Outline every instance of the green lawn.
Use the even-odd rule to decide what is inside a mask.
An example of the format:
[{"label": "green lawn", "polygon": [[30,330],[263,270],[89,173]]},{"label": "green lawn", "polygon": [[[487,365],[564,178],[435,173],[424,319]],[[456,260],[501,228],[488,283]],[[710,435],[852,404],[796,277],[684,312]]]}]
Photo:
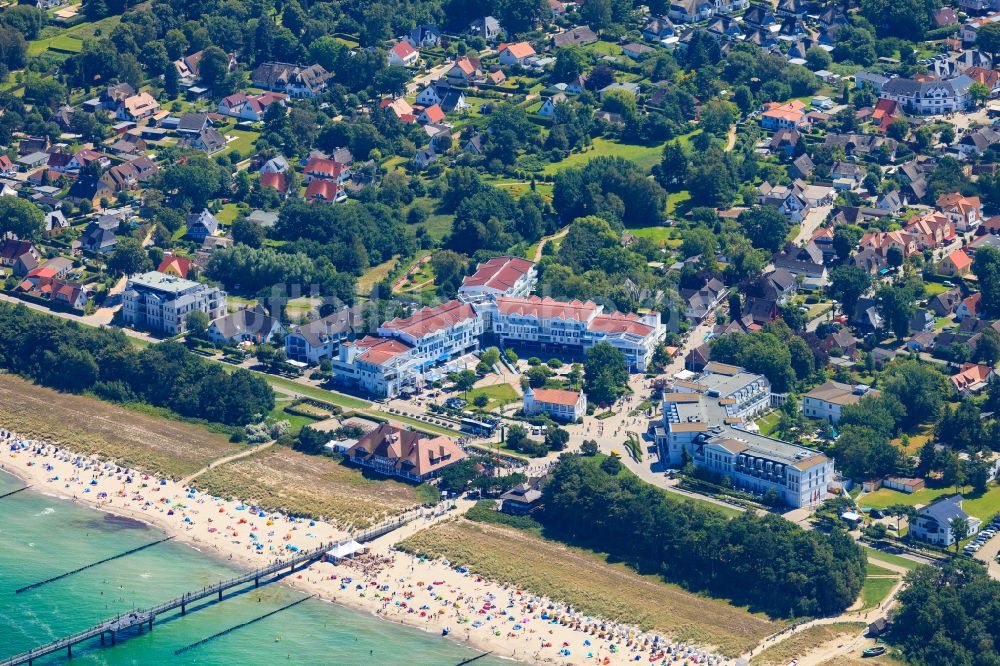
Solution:
[{"label": "green lawn", "polygon": [[670,245],[675,242],[680,244],[680,241],[673,238],[675,232],[671,227],[653,226],[654,227],[628,228],[628,232],[639,238],[648,238],[659,245]]},{"label": "green lawn", "polygon": [[[871,508],[884,508],[892,504],[925,505],[943,495],[948,495],[954,493],[954,486],[945,488],[926,488],[911,494],[907,494],[894,490],[883,488],[875,492],[864,495],[859,501],[860,506]],[[966,496],[962,507],[967,513],[984,521],[988,521],[1000,511],[1000,486],[993,484],[985,494],[977,498],[968,497],[971,487],[966,487],[962,490]]]},{"label": "green lawn", "polygon": [[302,427],[313,424],[317,420],[307,416],[296,414],[290,414],[285,411],[285,407],[290,403],[284,402],[279,402],[273,410],[268,415],[268,420],[278,421],[285,420],[289,422],[291,434],[297,435]]},{"label": "green lawn", "polygon": [[925,290],[928,297],[932,297],[945,292],[949,290],[950,288],[940,283],[932,282],[925,282]]},{"label": "green lawn", "polygon": [[488,397],[489,401],[484,409],[492,410],[517,401],[519,398],[514,388],[508,384],[502,384],[500,385],[486,386],[473,389],[468,392],[467,399],[471,405],[475,398],[480,395],[484,395]]},{"label": "green lawn", "polygon": [[222,224],[231,225],[236,219],[240,210],[238,204],[234,203],[223,204],[223,206],[215,216]]},{"label": "green lawn", "polygon": [[863,603],[863,609],[873,608],[879,605],[888,595],[899,580],[897,577],[874,577],[868,576],[865,581],[861,594]]},{"label": "green lawn", "polygon": [[[905,568],[909,570],[920,566],[920,563],[906,558],[876,550],[866,546],[862,546],[870,560],[875,560]],[[876,565],[869,564],[868,569],[870,572]]]},{"label": "green lawn", "polygon": [[337,405],[349,409],[364,409],[372,407],[370,402],[347,395],[333,392],[296,382],[285,378],[263,373],[258,373],[265,378],[268,383],[283,390],[283,392],[289,392]]},{"label": "green lawn", "polygon": [[663,143],[650,146],[644,145],[624,144],[604,138],[596,138],[589,149],[584,152],[571,154],[559,162],[547,165],[543,172],[547,174],[554,174],[566,168],[581,167],[594,158],[603,156],[620,157],[628,159],[634,162],[642,169],[647,172],[662,159]]},{"label": "green lawn", "polygon": [[357,293],[367,295],[374,286],[386,278],[392,271],[396,263],[396,257],[383,263],[369,268],[357,281]]},{"label": "green lawn", "polygon": [[765,435],[769,435],[777,425],[780,419],[780,414],[776,411],[774,411],[757,420],[756,423],[760,430],[761,434]]},{"label": "green lawn", "polygon": [[894,571],[868,562],[866,571],[868,576],[898,576],[899,574]]},{"label": "green lawn", "polygon": [[231,152],[237,149],[241,156],[245,158],[253,151],[256,140],[259,136],[259,132],[234,129],[225,129],[222,134],[236,136],[235,140],[228,143],[225,150]]}]

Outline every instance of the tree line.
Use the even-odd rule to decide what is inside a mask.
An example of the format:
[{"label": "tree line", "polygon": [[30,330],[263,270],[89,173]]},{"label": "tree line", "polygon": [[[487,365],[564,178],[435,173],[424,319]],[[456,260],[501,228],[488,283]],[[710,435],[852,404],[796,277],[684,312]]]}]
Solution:
[{"label": "tree line", "polygon": [[761,517],[749,512],[728,520],[720,512],[688,502],[678,501],[629,473],[577,455],[564,455],[543,489],[544,510],[540,519],[550,531],[570,541],[599,549],[643,572],[654,572],[693,591],[703,591],[776,616],[789,617],[836,614],[851,605],[858,597],[866,575],[866,558],[860,547],[844,532],[836,528],[829,534],[807,531],[773,514]]},{"label": "tree line", "polygon": [[108,328],[90,328],[45,314],[34,312],[24,306],[0,303],[0,368],[32,379],[41,384],[58,390],[76,393],[90,392],[101,398],[118,402],[142,402],[169,409],[183,416],[232,425],[243,425],[261,418],[274,408],[274,394],[269,385],[260,377],[242,368],[228,373],[224,367],[193,354],[179,343],[167,342],[140,349],[132,345],[121,331]]}]

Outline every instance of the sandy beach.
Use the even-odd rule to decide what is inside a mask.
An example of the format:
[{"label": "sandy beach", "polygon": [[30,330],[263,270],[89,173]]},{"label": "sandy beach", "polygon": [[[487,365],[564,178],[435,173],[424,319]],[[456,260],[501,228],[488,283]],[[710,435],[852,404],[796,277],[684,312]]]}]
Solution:
[{"label": "sandy beach", "polygon": [[[695,646],[672,642],[666,637],[643,633],[635,628],[591,618],[561,604],[487,580],[444,561],[425,561],[392,548],[403,537],[449,516],[434,516],[428,511],[403,528],[366,544],[368,552],[336,564],[322,561],[283,580],[285,584],[350,608],[366,611],[389,621],[404,623],[493,654],[523,662],[566,665],[644,663],[719,665],[733,663]],[[205,553],[248,567],[261,566],[299,549],[313,549],[321,544],[346,540],[348,533],[324,522],[292,518],[234,501],[228,501],[92,457],[79,456],[56,445],[21,439],[0,429],[0,467],[20,477],[35,490],[69,498],[110,513],[146,522]]]}]

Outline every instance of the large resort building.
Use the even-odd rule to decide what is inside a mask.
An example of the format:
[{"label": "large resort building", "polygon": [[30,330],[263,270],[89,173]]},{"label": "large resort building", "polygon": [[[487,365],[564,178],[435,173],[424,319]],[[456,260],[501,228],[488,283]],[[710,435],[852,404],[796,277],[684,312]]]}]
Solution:
[{"label": "large resort building", "polygon": [[671,465],[680,465],[687,456],[695,466],[729,478],[736,487],[761,495],[773,490],[788,506],[799,507],[817,504],[826,497],[828,485],[834,480],[833,462],[820,452],[792,444],[751,431],[752,421],[771,406],[770,384],[764,376],[750,373],[739,367],[710,362],[698,381],[675,381],[672,389],[664,394],[662,425],[655,428],[656,441],[660,451],[660,459]]},{"label": "large resort building", "polygon": [[534,350],[579,356],[599,342],[607,342],[622,351],[631,370],[641,372],[647,370],[657,345],[664,337],[665,329],[656,312],[644,315],[604,312],[603,307],[591,302],[572,301],[567,302],[527,295],[535,282],[535,265],[523,259],[503,257],[479,265],[477,272],[464,281],[458,299],[433,307],[425,307],[407,317],[390,320],[378,328],[377,335],[340,344],[339,356],[332,361],[335,380],[382,397],[392,397],[421,388],[442,376],[438,366],[479,349],[481,342],[521,346]]}]

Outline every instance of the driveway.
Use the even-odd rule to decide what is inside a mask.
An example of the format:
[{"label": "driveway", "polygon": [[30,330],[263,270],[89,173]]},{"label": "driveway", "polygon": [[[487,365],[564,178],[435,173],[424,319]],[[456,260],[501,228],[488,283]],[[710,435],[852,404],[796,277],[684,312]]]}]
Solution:
[{"label": "driveway", "polygon": [[816,231],[832,210],[832,205],[825,205],[810,209],[800,226],[799,232],[794,240],[795,244],[802,245],[808,242]]}]

